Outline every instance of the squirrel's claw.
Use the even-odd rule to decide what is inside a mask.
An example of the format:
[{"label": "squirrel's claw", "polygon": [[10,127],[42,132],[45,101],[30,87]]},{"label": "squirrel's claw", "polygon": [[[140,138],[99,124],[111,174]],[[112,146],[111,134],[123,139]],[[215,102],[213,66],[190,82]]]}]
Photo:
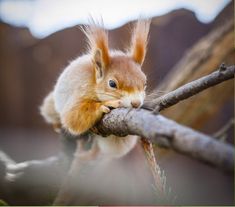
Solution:
[{"label": "squirrel's claw", "polygon": [[110,111],[109,107],[104,105],[101,106],[101,111],[104,113],[109,113]]}]

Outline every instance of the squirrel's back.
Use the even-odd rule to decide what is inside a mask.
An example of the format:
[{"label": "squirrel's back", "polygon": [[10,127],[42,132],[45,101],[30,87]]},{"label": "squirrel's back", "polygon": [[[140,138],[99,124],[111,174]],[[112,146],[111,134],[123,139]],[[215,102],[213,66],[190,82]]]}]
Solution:
[{"label": "squirrel's back", "polygon": [[60,76],[55,86],[53,94],[55,101],[55,108],[58,113],[62,112],[64,107],[72,102],[74,98],[79,99],[79,97],[91,95],[91,90],[94,86],[95,82],[92,71],[93,70],[92,65],[91,56],[90,54],[86,54],[72,61],[65,69]]}]

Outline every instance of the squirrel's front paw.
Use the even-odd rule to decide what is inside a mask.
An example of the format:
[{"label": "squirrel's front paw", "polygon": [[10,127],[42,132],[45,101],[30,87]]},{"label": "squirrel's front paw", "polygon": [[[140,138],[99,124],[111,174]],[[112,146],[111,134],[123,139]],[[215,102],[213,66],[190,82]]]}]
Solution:
[{"label": "squirrel's front paw", "polygon": [[112,100],[108,101],[105,101],[103,104],[104,106],[110,108],[110,107],[113,108],[118,108],[123,106],[122,102],[120,101],[122,100]]},{"label": "squirrel's front paw", "polygon": [[112,108],[118,108],[123,106],[122,102],[120,101],[122,100],[112,100],[108,101],[104,101],[101,106],[101,108],[100,108],[103,113],[108,113],[110,112]]},{"label": "squirrel's front paw", "polygon": [[101,105],[101,111],[104,113],[109,113],[110,111],[109,107],[105,106],[106,105]]}]

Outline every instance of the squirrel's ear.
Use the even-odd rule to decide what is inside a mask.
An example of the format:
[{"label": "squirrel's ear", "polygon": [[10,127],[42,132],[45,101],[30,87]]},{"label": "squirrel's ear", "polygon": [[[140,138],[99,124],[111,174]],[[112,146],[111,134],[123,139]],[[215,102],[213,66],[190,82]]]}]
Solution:
[{"label": "squirrel's ear", "polygon": [[90,21],[90,25],[89,26],[85,26],[82,28],[81,28],[84,33],[86,36],[88,41],[89,51],[93,56],[94,60],[98,54],[97,55],[97,51],[99,51],[100,60],[105,69],[106,69],[110,62],[110,58],[108,44],[108,35],[105,29],[103,29],[103,25],[102,20],[99,24],[99,22],[95,22],[91,17]]},{"label": "squirrel's ear", "polygon": [[96,80],[98,83],[101,79],[102,81],[102,79],[104,75],[104,65],[102,55],[102,53],[100,49],[97,49],[94,53],[93,61],[95,69],[95,74]]},{"label": "squirrel's ear", "polygon": [[131,44],[129,52],[134,61],[139,64],[142,65],[144,61],[147,49],[148,37],[151,20],[150,19],[148,20],[138,20],[138,21],[135,25],[132,33]]}]

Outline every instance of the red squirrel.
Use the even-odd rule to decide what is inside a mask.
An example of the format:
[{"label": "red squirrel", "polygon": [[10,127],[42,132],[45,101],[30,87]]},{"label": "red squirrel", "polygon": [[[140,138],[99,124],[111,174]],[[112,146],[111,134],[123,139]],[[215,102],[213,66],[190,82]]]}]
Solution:
[{"label": "red squirrel", "polygon": [[[137,108],[142,106],[145,96],[146,76],[141,69],[146,53],[150,23],[150,20],[139,20],[135,25],[132,34],[130,45],[127,51],[114,50],[110,50],[108,43],[108,33],[101,27],[93,22],[90,26],[86,26],[82,30],[86,35],[88,43],[88,52],[72,61],[64,70],[59,77],[53,90],[45,99],[40,109],[42,115],[48,123],[53,125],[57,130],[61,127],[74,135],[80,135],[90,129],[101,119],[103,114],[110,112],[110,108],[127,107],[132,107]],[[122,138],[113,135],[105,138],[99,135],[94,135],[94,139],[96,143],[96,148],[101,154],[110,158],[118,158],[125,155],[136,145],[138,137],[133,135],[129,135]]]}]

